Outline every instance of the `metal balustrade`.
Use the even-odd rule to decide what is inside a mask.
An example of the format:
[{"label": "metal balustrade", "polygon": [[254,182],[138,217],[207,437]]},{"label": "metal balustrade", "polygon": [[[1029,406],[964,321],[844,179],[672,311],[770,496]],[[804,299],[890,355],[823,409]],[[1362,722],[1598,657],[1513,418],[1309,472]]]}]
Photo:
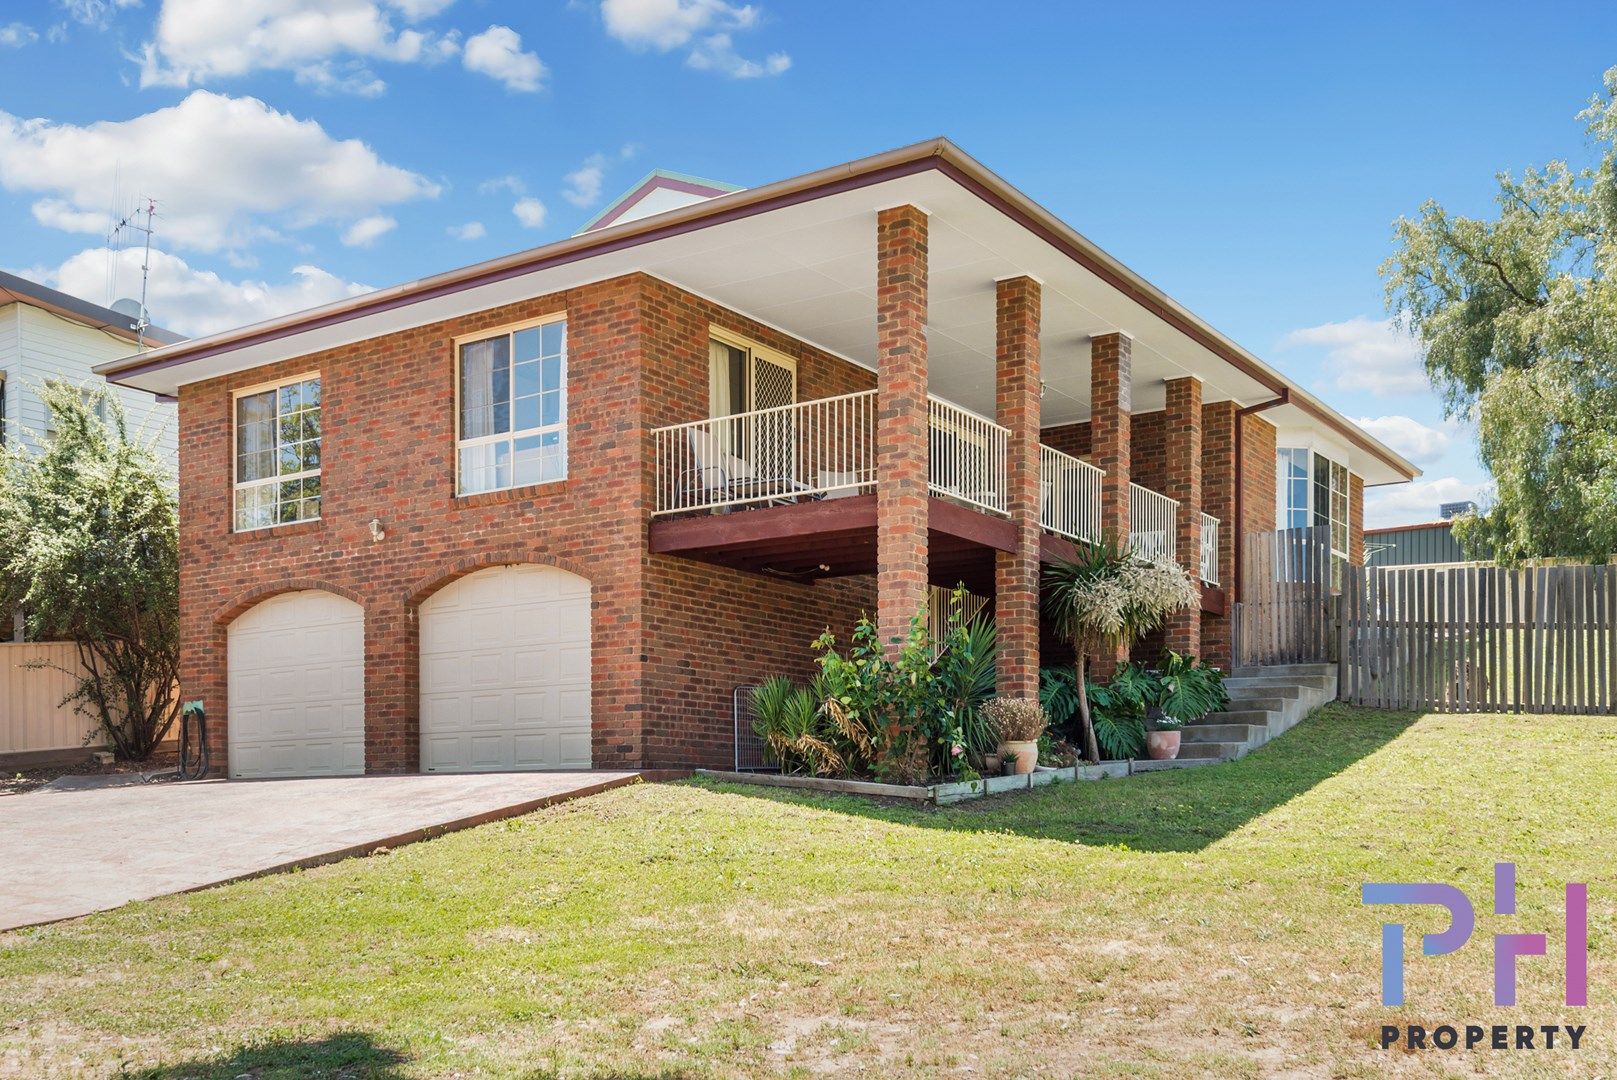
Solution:
[{"label": "metal balustrade", "polygon": [[1201,580],[1208,585],[1219,585],[1218,559],[1220,519],[1202,512],[1201,519],[1199,570]]},{"label": "metal balustrade", "polygon": [[1129,532],[1130,544],[1134,551],[1145,556],[1161,555],[1173,560],[1177,554],[1176,527],[1177,501],[1138,484],[1130,482],[1130,515]]},{"label": "metal balustrade", "polygon": [[997,514],[1007,513],[1006,485],[1009,430],[983,417],[929,395],[929,488],[935,494],[946,496]]},{"label": "metal balustrade", "polygon": [[1043,528],[1075,541],[1084,542],[1098,542],[1103,530],[1101,519],[1101,488],[1104,471],[1076,457],[1041,444],[1040,449],[1041,500],[1040,509],[1040,523]]},{"label": "metal balustrade", "polygon": [[872,390],[653,429],[656,475],[655,513],[661,513],[844,497],[874,490],[876,390]]}]

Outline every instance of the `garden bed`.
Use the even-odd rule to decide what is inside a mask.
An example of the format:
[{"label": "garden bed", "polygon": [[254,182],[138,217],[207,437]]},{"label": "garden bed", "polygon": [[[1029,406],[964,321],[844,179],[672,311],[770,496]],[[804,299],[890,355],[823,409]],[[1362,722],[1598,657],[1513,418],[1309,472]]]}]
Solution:
[{"label": "garden bed", "polygon": [[872,781],[698,769],[696,775],[726,782],[849,794],[945,805],[970,799],[1031,790],[1048,784],[1126,777],[1148,762],[1110,761],[1095,765],[1082,765],[1057,768],[1042,767],[1029,774],[986,777],[973,781],[917,785],[888,784]]}]

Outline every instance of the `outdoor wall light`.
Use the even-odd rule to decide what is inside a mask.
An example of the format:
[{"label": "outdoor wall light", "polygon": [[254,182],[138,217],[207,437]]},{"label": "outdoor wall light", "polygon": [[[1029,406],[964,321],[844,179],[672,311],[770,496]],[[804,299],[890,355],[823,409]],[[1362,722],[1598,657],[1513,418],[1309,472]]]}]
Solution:
[{"label": "outdoor wall light", "polygon": [[379,519],[372,519],[369,524],[370,533],[373,542],[381,542],[385,537],[386,533],[384,527]]}]

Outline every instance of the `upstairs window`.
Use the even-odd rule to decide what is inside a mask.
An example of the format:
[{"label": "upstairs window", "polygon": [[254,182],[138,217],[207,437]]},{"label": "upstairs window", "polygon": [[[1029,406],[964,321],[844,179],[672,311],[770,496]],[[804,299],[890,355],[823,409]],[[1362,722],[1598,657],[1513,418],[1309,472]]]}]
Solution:
[{"label": "upstairs window", "polygon": [[467,495],[558,481],[567,476],[566,423],[566,324],[564,316],[459,343],[457,361],[457,493]]},{"label": "upstairs window", "polygon": [[280,384],[239,393],[235,399],[234,530],[240,532],[320,518],[321,508],[321,384],[319,376],[306,376]]}]

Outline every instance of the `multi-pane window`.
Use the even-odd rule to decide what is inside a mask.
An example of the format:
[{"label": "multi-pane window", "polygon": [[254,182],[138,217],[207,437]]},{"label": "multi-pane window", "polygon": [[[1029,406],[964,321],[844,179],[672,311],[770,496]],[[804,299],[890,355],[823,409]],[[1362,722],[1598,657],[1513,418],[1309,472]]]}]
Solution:
[{"label": "multi-pane window", "polygon": [[1283,529],[1317,527],[1327,531],[1332,551],[1333,579],[1339,582],[1342,568],[1347,561],[1350,541],[1349,518],[1349,473],[1346,466],[1308,449],[1282,447],[1277,452],[1277,526]]},{"label": "multi-pane window", "polygon": [[459,348],[457,442],[459,493],[465,495],[556,481],[566,477],[566,322],[560,318],[463,344]]},{"label": "multi-pane window", "polygon": [[238,395],[235,400],[235,454],[234,527],[237,532],[320,518],[321,494],[321,381],[316,375]]},{"label": "multi-pane window", "polygon": [[1309,505],[1309,493],[1310,474],[1309,463],[1310,451],[1302,448],[1279,448],[1277,459],[1277,491],[1279,498],[1277,526],[1284,529],[1303,528],[1310,524]]}]

